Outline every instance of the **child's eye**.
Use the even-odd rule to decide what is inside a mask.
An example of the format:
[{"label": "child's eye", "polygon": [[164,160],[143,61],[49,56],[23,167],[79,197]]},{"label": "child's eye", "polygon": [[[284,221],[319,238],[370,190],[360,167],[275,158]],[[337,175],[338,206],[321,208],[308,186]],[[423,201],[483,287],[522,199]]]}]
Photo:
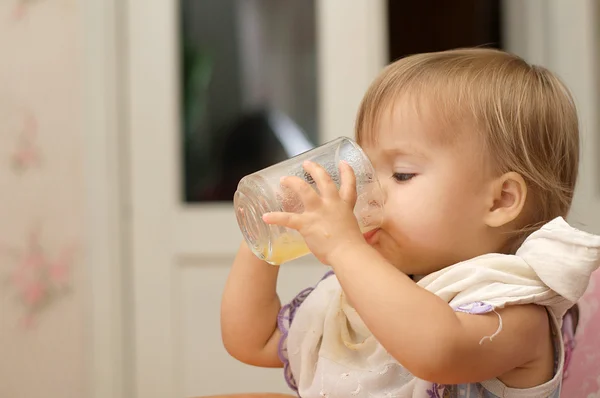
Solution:
[{"label": "child's eye", "polygon": [[416,176],[416,174],[414,173],[394,173],[392,176],[392,178],[398,182],[405,182],[410,180]]}]

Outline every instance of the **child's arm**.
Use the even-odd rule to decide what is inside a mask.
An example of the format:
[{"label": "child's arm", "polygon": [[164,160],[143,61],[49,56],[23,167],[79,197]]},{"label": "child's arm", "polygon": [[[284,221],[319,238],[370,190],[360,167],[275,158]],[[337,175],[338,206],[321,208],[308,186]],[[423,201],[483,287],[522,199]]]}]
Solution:
[{"label": "child's arm", "polygon": [[534,305],[509,307],[499,312],[503,320],[503,330],[493,340],[480,343],[483,336],[492,336],[498,328],[499,320],[497,314],[477,315],[457,313],[443,300],[420,287],[386,261],[376,250],[365,244],[357,244],[336,251],[330,260],[346,296],[376,338],[406,369],[419,378],[443,384],[455,384],[481,381],[501,376],[514,369],[529,364],[542,357],[548,352],[549,323],[545,309]]},{"label": "child's arm", "polygon": [[231,355],[241,361],[252,365],[266,367],[279,367],[283,366],[278,356],[278,346],[281,335],[277,327],[277,317],[281,306],[276,291],[276,285],[279,267],[273,266],[257,258],[243,242],[235,259],[226,284],[221,305],[221,329],[224,346]]}]

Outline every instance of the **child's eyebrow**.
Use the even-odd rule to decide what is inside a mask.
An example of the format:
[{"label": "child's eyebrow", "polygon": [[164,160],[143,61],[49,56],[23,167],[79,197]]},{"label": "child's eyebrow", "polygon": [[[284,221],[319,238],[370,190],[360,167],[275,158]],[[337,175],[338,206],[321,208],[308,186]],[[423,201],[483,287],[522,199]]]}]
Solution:
[{"label": "child's eyebrow", "polygon": [[389,158],[396,157],[405,157],[422,158],[426,158],[426,155],[421,151],[415,148],[409,147],[404,147],[400,148],[391,148],[383,149],[382,152],[384,156]]}]

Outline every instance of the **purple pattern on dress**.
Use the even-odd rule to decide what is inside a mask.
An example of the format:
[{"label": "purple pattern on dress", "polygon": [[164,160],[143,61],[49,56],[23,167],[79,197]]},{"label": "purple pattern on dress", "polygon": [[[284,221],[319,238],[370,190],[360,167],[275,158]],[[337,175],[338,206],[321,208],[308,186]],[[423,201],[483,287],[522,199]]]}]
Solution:
[{"label": "purple pattern on dress", "polygon": [[495,310],[492,305],[481,302],[475,302],[473,303],[465,304],[455,308],[455,311],[465,313],[476,315],[489,313]]},{"label": "purple pattern on dress", "polygon": [[[568,378],[568,369],[575,346],[575,337],[574,328],[573,317],[571,313],[567,312],[563,319],[563,323],[562,330],[565,356],[563,372],[563,379]],[[556,358],[555,367],[558,367],[558,358]]]},{"label": "purple pattern on dress", "polygon": [[[310,287],[301,291],[290,303],[283,306],[279,312],[277,320],[277,325],[282,334],[278,347],[278,356],[284,366],[284,374],[286,382],[291,389],[297,393],[298,393],[297,383],[291,371],[287,349],[287,338],[291,324],[298,309],[304,301],[314,289],[316,287]],[[322,278],[319,283],[328,277],[334,274],[333,271],[328,271]]]},{"label": "purple pattern on dress", "polygon": [[443,398],[446,387],[446,385],[441,384],[433,383],[431,388],[426,391],[427,393],[429,398]]}]

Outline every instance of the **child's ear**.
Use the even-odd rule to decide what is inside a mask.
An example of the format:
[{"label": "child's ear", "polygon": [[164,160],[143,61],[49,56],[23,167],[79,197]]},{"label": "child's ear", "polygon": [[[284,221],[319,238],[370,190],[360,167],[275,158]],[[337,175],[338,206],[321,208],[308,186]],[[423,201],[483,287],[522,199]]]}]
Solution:
[{"label": "child's ear", "polygon": [[515,172],[510,172],[505,174],[493,181],[490,194],[491,196],[491,206],[485,217],[485,223],[491,227],[501,227],[515,220],[521,213],[525,205],[527,194],[527,186],[522,176]]}]

